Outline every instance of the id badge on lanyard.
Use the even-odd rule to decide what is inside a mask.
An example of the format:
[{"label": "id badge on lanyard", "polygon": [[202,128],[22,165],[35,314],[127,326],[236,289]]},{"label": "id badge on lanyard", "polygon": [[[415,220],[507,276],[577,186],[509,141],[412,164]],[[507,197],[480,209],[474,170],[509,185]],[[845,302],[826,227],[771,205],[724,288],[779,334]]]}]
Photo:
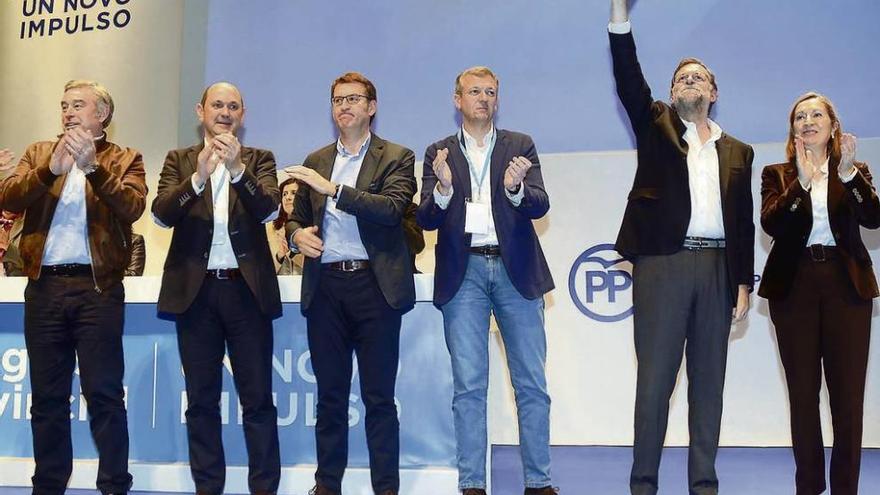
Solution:
[{"label": "id badge on lanyard", "polygon": [[485,235],[489,233],[490,211],[489,205],[479,201],[483,183],[490,168],[491,157],[493,152],[496,139],[496,133],[494,127],[482,169],[479,176],[465,148],[463,133],[459,133],[459,144],[469,166],[469,170],[477,186],[476,190],[477,202],[469,199],[465,201],[465,233]]}]

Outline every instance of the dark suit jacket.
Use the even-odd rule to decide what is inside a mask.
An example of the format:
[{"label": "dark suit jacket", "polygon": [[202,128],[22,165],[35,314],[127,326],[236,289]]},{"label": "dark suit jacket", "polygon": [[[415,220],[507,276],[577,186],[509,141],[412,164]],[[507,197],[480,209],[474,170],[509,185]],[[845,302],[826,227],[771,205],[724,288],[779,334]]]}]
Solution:
[{"label": "dark suit jacket", "polygon": [[[398,310],[407,311],[414,306],[415,293],[410,254],[401,220],[415,192],[414,155],[412,151],[373,134],[354,188],[342,186],[336,208],[356,217],[361,240],[369,257],[370,268],[388,304]],[[315,191],[302,182],[296,194],[293,212],[286,226],[288,239],[299,228],[318,226],[319,237],[322,231],[327,196]],[[301,307],[303,314],[307,312],[321,277],[322,267],[320,258],[306,258],[303,269]],[[337,152],[336,141],[310,154],[302,165],[313,169],[328,180],[331,176]]]},{"label": "dark suit jacket", "polygon": [[[534,299],[553,289],[554,284],[531,220],[543,217],[549,209],[549,198],[544,188],[540,165],[534,143],[528,135],[499,129],[491,159],[490,170],[492,214],[504,266],[513,285],[524,298]],[[420,224],[426,230],[439,229],[437,245],[435,250],[436,264],[434,279],[434,304],[439,307],[454,297],[463,281],[468,262],[472,235],[465,233],[465,201],[471,197],[471,183],[469,165],[459,145],[458,133],[433,144],[427,148],[424,162],[421,200],[417,217]],[[523,182],[524,197],[516,208],[505,195],[503,182],[504,174],[510,160],[516,156],[523,156],[533,163]],[[438,181],[431,166],[438,150],[445,148],[449,150],[447,161],[452,173],[453,183],[453,195],[447,208],[443,210],[434,202],[433,193]]]},{"label": "dark suit jacket", "polygon": [[[773,243],[767,260],[759,289],[759,295],[769,299],[783,298],[787,295],[795,276],[812,228],[813,217],[810,193],[803,189],[799,182],[796,165],[792,163],[782,163],[767,166],[763,169],[761,192],[762,196],[761,225],[765,232],[773,238]],[[849,183],[843,183],[837,173],[838,163],[831,162],[829,166],[828,202],[828,214],[831,231],[848,273],[857,293],[866,300],[879,296],[871,258],[861,239],[860,225],[872,229],[880,228],[880,201],[872,184],[871,175],[866,165],[857,162],[858,173]]]},{"label": "dark suit jacket", "polygon": [[[673,254],[682,248],[691,214],[687,158],[688,146],[684,138],[686,127],[675,110],[665,103],[653,100],[637,59],[632,33],[622,35],[609,33],[618,95],[629,117],[637,142],[638,166],[615,247],[624,256]],[[715,144],[719,160],[720,198],[725,233],[727,266],[731,293],[735,302],[737,285],[742,284],[752,287],[754,282],[754,229],[751,184],[751,168],[754,155],[751,147],[724,133]]]},{"label": "dark suit jacket", "polygon": [[[152,213],[163,225],[175,228],[166,260],[158,304],[159,311],[178,314],[184,312],[196,297],[205,277],[212,240],[213,220],[212,186],[209,180],[201,195],[196,194],[190,179],[196,171],[198,155],[205,144],[169,151],[160,175],[157,195],[152,204]],[[229,187],[229,237],[243,277],[265,315],[274,319],[281,315],[279,288],[263,220],[279,208],[280,196],[277,183],[275,160],[271,151],[242,146],[241,159],[246,168],[241,179]]]}]

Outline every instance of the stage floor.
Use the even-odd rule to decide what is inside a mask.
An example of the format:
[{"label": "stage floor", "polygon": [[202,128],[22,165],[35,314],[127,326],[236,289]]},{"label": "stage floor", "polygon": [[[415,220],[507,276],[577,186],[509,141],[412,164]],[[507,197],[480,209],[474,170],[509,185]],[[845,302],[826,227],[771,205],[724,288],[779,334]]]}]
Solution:
[{"label": "stage floor", "polygon": [[[559,487],[561,495],[624,495],[628,493],[628,479],[631,460],[631,447],[553,447],[552,454],[554,485]],[[723,448],[719,451],[717,466],[721,485],[719,490],[726,495],[792,495],[793,487],[794,466],[789,448]],[[520,495],[523,491],[521,466],[518,446],[494,446],[493,450],[492,475],[492,495]],[[685,448],[667,448],[664,452],[660,475],[660,495],[679,495],[687,492],[686,468],[687,452]],[[867,495],[880,493],[880,449],[865,449],[863,453],[861,470],[860,493]],[[31,489],[22,487],[0,487],[0,495],[28,495]],[[67,490],[70,495],[94,495],[95,490]],[[154,492],[132,492],[132,495],[161,495]],[[301,491],[290,495],[306,495],[308,487]],[[830,458],[830,449],[826,454],[826,460]]]},{"label": "stage floor", "polygon": [[[560,495],[628,495],[628,482],[633,450],[629,447],[554,447],[551,454],[553,485],[560,487]],[[719,452],[716,465],[720,484],[720,493],[727,495],[792,495],[794,491],[794,462],[789,448],[721,448]],[[521,463],[518,446],[494,446],[493,451],[492,485],[494,495],[517,495],[523,492]],[[659,495],[680,495],[687,492],[687,448],[665,448],[661,463]],[[860,493],[867,495],[880,494],[880,449],[864,449],[862,458],[860,482]],[[830,459],[830,450],[826,450],[826,465]]]}]

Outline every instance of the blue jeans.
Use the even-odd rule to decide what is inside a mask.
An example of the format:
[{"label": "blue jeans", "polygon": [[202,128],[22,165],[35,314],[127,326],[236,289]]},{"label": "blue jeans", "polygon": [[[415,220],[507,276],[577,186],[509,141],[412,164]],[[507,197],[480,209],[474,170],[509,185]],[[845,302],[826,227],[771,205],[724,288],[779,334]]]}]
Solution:
[{"label": "blue jeans", "polygon": [[487,414],[487,397],[489,366],[488,340],[490,314],[494,313],[502,335],[517,405],[521,451],[526,487],[538,488],[550,485],[549,422],[550,399],[547,390],[545,375],[546,344],[543,314],[544,298],[526,299],[512,286],[500,257],[472,254],[461,286],[455,296],[442,309],[446,342],[451,356],[454,384],[453,406],[460,488],[486,488]]}]

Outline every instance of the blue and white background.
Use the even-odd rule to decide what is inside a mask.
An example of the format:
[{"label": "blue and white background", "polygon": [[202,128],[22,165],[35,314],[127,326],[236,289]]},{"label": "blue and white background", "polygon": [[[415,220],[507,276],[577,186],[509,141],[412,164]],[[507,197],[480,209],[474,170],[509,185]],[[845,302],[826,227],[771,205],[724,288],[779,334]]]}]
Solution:
[{"label": "blue and white background", "polygon": [[[334,139],[328,101],[331,80],[348,69],[362,71],[376,83],[380,100],[375,132],[415,150],[418,158],[430,143],[455,131],[458,124],[451,99],[455,74],[474,64],[491,66],[501,78],[498,126],[530,133],[537,144],[552,208],[536,225],[558,288],[547,296],[548,378],[553,400],[551,438],[555,445],[627,445],[631,443],[636,360],[632,348],[628,266],[603,246],[614,242],[635,167],[634,141],[614,88],[607,37],[608,1],[435,0],[356,2],[181,0],[100,1],[76,15],[128,9],[132,20],[123,28],[19,39],[23,0],[0,0],[0,110],[0,147],[11,147],[19,156],[29,142],[52,137],[59,128],[58,102],[64,81],[78,76],[99,79],[111,89],[118,103],[110,138],[144,151],[152,192],[166,151],[199,140],[193,108],[206,84],[223,78],[240,85],[247,107],[244,142],[274,150],[280,166],[300,162],[310,151]],[[822,92],[834,99],[846,130],[860,136],[858,158],[880,168],[880,105],[875,82],[880,79],[879,3],[862,0],[740,0],[637,0],[631,14],[642,67],[657,99],[666,99],[671,71],[683,55],[704,59],[717,74],[720,92],[713,116],[727,132],[756,146],[753,179],[757,220],[761,166],[782,160],[790,104],[808,89]],[[170,323],[153,319],[148,296],[131,310],[126,346],[131,362],[127,376],[135,458],[172,467],[186,455],[180,409],[182,384]],[[748,321],[732,329],[721,444],[743,446],[789,445],[787,396],[765,301],[754,296]],[[407,318],[418,331],[404,332],[399,394],[402,427],[426,441],[405,440],[405,466],[448,469],[450,456],[448,381],[421,381],[448,372],[438,313],[426,304]],[[301,321],[292,302],[276,325],[280,415],[284,417],[291,394],[297,393],[298,418],[283,429],[285,463],[300,465],[311,450],[307,400],[311,385],[295,365],[306,351]],[[18,310],[0,304],[0,352],[4,372],[0,393],[0,439],[0,456],[27,456],[29,439],[25,421],[13,418],[18,393],[26,393],[27,381],[18,370],[21,328]],[[493,443],[517,443],[515,408],[498,337],[491,346],[490,436]],[[874,337],[869,367],[864,445],[880,448],[880,342]],[[169,237],[144,218],[135,225],[148,241],[147,275],[159,275]],[[667,444],[687,443],[686,380],[682,375],[672,404]],[[231,424],[226,435],[229,461],[243,462],[239,428]],[[93,457],[84,422],[77,421],[77,455]],[[432,273],[434,234],[427,234],[428,248],[416,261],[423,272]],[[758,229],[756,272],[761,273],[770,241]],[[880,261],[880,236],[872,232],[865,235],[875,261]],[[20,287],[2,284],[2,300],[20,300]],[[161,486],[168,478],[135,475],[140,486]],[[156,392],[151,391],[154,344],[158,342]],[[283,351],[289,349],[294,366],[288,383]],[[296,487],[308,481],[307,469],[289,478]],[[150,429],[155,395],[157,431]],[[92,486],[94,476],[83,475],[81,486]],[[362,438],[360,422],[351,437]]]}]

